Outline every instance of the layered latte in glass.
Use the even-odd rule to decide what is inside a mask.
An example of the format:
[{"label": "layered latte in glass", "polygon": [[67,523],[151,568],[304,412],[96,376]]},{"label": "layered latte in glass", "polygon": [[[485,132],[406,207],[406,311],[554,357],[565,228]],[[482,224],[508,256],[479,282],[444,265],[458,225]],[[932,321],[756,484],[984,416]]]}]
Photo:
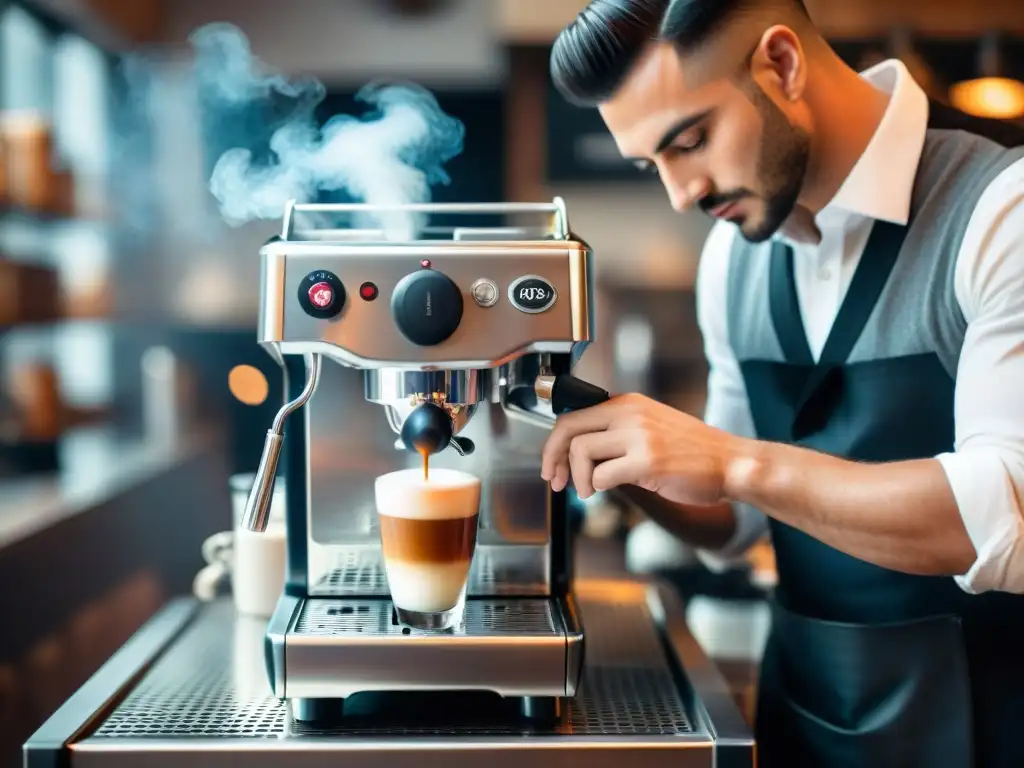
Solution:
[{"label": "layered latte in glass", "polygon": [[461,624],[469,572],[476,546],[482,482],[476,476],[455,470],[438,468],[430,470],[428,478],[421,469],[402,470],[377,477],[375,484],[375,497],[379,520],[385,569],[392,600],[401,623],[416,629],[449,629]]}]

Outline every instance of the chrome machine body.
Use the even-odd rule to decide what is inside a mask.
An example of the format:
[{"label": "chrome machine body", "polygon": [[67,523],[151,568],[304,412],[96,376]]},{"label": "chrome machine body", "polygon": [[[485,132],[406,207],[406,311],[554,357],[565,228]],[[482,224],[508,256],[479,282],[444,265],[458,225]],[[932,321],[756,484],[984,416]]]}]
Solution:
[{"label": "chrome machine body", "polygon": [[[288,400],[271,427],[244,523],[255,531],[267,526],[266,506],[279,465],[287,480],[288,572],[286,588],[269,623],[236,613],[229,598],[205,605],[188,598],[172,601],[39,728],[24,747],[25,768],[190,765],[417,767],[426,762],[456,768],[574,765],[661,768],[754,767],[755,743],[720,674],[688,630],[683,603],[669,586],[627,578],[573,577],[573,531],[563,494],[553,494],[539,476],[539,455],[553,414],[594,404],[608,394],[568,374],[592,331],[590,253],[569,231],[562,203],[515,206],[421,206],[416,213],[542,215],[548,226],[477,229],[428,227],[417,242],[389,242],[366,229],[325,229],[320,217],[366,213],[362,207],[289,207],[282,238],[264,247],[260,340],[285,369]],[[409,447],[432,451],[432,465],[461,466],[484,480],[479,539],[463,627],[444,633],[412,631],[393,620],[375,520],[373,481],[378,474],[422,461]],[[408,308],[394,307],[417,286],[426,288],[413,303],[447,325],[410,323]],[[302,214],[318,218],[315,231],[299,225]]]},{"label": "chrome machine body", "polygon": [[[567,373],[592,335],[590,251],[569,232],[565,206],[559,199],[549,204],[427,205],[385,210],[361,205],[288,205],[282,235],[263,247],[260,342],[285,368],[290,398],[267,437],[266,453],[248,507],[247,526],[256,531],[266,526],[266,509],[281,451],[288,492],[289,579],[268,635],[268,662],[274,694],[293,703],[296,716],[305,721],[336,713],[339,700],[364,691],[486,690],[522,700],[525,712],[538,716],[557,714],[559,700],[575,695],[582,664],[583,631],[572,593],[572,536],[563,493],[553,493],[540,476],[540,453],[551,419],[551,405],[535,395],[538,378]],[[386,472],[423,463],[415,424],[426,424],[432,466],[457,467],[483,478],[478,546],[471,569],[464,627],[451,633],[416,632],[398,624],[390,604],[373,499],[374,478]],[[463,217],[457,226],[426,225],[422,239],[400,243],[386,239],[383,230],[338,226],[344,217],[397,214]],[[518,216],[520,226],[472,227],[474,215]]]}]

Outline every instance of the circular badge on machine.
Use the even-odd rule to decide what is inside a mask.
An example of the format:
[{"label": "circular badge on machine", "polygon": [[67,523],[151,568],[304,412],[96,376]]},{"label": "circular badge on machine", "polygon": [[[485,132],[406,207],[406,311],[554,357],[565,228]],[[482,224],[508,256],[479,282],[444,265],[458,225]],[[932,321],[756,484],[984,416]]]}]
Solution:
[{"label": "circular badge on machine", "polygon": [[531,314],[544,312],[555,303],[557,296],[555,289],[546,279],[535,275],[528,275],[519,278],[510,284],[508,291],[509,301],[520,311]]}]

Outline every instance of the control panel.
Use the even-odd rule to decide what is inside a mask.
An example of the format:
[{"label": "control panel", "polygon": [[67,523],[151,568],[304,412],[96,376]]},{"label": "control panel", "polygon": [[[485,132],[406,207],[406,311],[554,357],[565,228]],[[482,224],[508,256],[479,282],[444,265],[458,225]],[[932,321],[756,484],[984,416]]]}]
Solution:
[{"label": "control panel", "polygon": [[361,367],[397,362],[427,365],[446,362],[462,367],[503,359],[540,345],[551,352],[589,338],[588,251],[577,243],[553,242],[511,246],[470,243],[448,244],[436,247],[322,245],[276,242],[264,247],[264,285],[273,292],[280,285],[282,302],[268,304],[265,317],[279,320],[264,325],[263,340],[285,343],[319,340],[340,348],[336,358]]},{"label": "control panel", "polygon": [[[423,260],[419,270],[407,274],[398,281],[391,295],[390,306],[395,324],[404,337],[416,345],[427,346],[439,344],[450,338],[460,326],[464,315],[463,289],[446,274],[433,268],[430,260]],[[341,279],[330,270],[318,269],[308,273],[300,283],[298,294],[299,303],[307,314],[319,320],[337,317],[345,307],[346,290]],[[557,291],[550,281],[540,275],[523,275],[509,282],[505,293],[510,306],[523,313],[538,314],[551,309],[558,297]],[[470,285],[467,294],[478,307],[487,308],[495,306],[502,297],[502,289],[493,279],[479,278]],[[363,281],[358,288],[358,297],[365,302],[374,301],[380,292],[373,281]]]}]

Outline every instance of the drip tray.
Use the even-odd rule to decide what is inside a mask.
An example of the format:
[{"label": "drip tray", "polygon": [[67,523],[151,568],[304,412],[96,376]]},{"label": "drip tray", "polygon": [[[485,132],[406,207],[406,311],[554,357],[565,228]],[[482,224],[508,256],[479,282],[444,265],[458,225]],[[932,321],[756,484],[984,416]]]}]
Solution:
[{"label": "drip tray", "polygon": [[[555,720],[524,720],[510,701],[488,693],[423,691],[358,693],[345,700],[345,717],[329,724],[306,725],[290,717],[289,704],[271,693],[263,660],[267,623],[237,616],[229,599],[206,605],[181,600],[168,606],[144,628],[26,744],[26,766],[67,765],[71,768],[165,768],[170,765],[314,768],[343,765],[347,768],[420,768],[425,763],[457,768],[553,768],[571,763],[596,768],[707,768],[713,765],[753,767],[755,745],[721,678],[686,628],[681,603],[664,587],[629,581],[597,581],[580,585],[575,606],[536,600],[483,601],[475,606],[460,641],[516,637],[524,645],[549,642],[548,633],[567,623],[560,609],[576,607],[587,639],[581,686]],[[384,638],[396,639],[386,602],[318,600],[294,607],[291,641],[321,642],[339,661],[339,649],[358,646],[335,641],[361,635],[375,649]],[[434,642],[430,635],[399,635],[394,645],[423,666],[431,666],[430,655],[416,644]],[[505,664],[509,678],[525,673],[520,661]],[[368,680],[389,673],[376,665],[364,671]],[[289,684],[295,682],[295,669],[289,666]]]},{"label": "drip tray", "polygon": [[[345,720],[330,728],[307,726],[289,719],[286,705],[271,696],[262,662],[262,624],[237,618],[229,601],[209,605],[115,710],[104,720],[86,743],[101,744],[114,740],[166,738],[255,738],[420,735],[506,736],[530,734],[541,736],[706,736],[689,714],[665,649],[645,603],[634,601],[579,601],[587,639],[587,651],[582,686],[555,724],[525,723],[506,702],[495,696],[451,693],[372,694],[355,696],[347,703]],[[339,616],[369,615],[357,608],[368,603],[308,600],[299,622],[322,615],[334,605],[357,609]],[[548,601],[512,601],[490,603],[545,605]],[[372,603],[378,622],[386,603]]]},{"label": "drip tray", "polygon": [[284,698],[335,699],[366,692],[447,690],[454,689],[488,691],[507,697],[563,697],[574,692],[579,672],[580,631],[567,628],[563,616],[571,614],[557,600],[542,598],[467,600],[463,627],[449,632],[417,631],[399,624],[390,600],[356,600],[312,598],[305,601],[292,628],[275,648],[275,665],[284,670],[283,691]]}]

